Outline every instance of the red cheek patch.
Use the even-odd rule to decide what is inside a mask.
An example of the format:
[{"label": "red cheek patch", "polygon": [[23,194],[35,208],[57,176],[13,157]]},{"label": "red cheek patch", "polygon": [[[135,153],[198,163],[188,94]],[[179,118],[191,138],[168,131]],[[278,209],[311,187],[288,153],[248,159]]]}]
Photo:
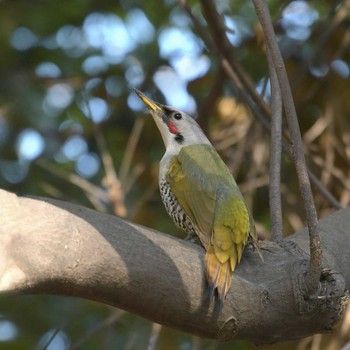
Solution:
[{"label": "red cheek patch", "polygon": [[174,124],[174,123],[170,121],[167,123],[169,131],[174,134],[176,135],[180,133],[179,132],[177,128]]}]

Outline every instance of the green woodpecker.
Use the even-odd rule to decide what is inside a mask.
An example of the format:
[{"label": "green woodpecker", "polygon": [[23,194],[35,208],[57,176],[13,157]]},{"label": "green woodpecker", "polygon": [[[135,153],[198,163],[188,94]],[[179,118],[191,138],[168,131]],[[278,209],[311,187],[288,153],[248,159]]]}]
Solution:
[{"label": "green woodpecker", "polygon": [[166,149],[165,153],[160,163],[159,180],[160,193],[166,209],[176,225],[182,229],[189,235],[196,234],[206,250],[205,261],[205,270],[207,279],[211,289],[211,299],[216,289],[222,303],[230,287],[232,274],[242,255],[243,250],[250,235],[255,243],[255,231],[253,222],[236,182],[225,164],[193,118],[185,113],[169,106],[158,104],[136,89],[134,90],[148,108],[162,136]]}]

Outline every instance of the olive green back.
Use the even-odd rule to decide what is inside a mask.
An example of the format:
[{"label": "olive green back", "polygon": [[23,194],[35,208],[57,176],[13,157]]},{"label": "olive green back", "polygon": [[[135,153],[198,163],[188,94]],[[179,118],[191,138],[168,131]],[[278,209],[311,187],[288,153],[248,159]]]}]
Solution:
[{"label": "olive green back", "polygon": [[190,218],[203,245],[207,250],[210,243],[213,244],[216,257],[221,263],[232,259],[231,267],[233,271],[235,263],[239,262],[244,246],[247,242],[250,229],[250,217],[242,196],[236,183],[225,164],[211,145],[200,144],[183,147],[178,155],[172,159],[166,177],[172,191],[185,213]]}]

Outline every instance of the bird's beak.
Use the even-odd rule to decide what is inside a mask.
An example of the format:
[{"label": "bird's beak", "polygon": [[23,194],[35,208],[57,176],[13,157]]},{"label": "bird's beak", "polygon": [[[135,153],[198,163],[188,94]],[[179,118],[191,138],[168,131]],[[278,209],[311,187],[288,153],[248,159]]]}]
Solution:
[{"label": "bird's beak", "polygon": [[162,108],[155,102],[149,98],[145,96],[142,92],[135,88],[134,89],[135,92],[139,97],[145,104],[149,109],[155,112],[162,112]]}]

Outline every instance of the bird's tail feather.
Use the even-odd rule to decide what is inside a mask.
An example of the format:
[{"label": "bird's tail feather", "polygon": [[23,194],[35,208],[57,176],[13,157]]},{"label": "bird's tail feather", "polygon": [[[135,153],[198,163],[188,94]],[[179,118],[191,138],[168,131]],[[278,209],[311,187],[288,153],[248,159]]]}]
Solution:
[{"label": "bird's tail feather", "polygon": [[206,274],[207,280],[210,286],[211,291],[210,294],[210,303],[213,299],[215,294],[215,290],[217,289],[219,298],[222,304],[229,289],[231,284],[232,272],[230,264],[230,259],[223,263],[220,262],[216,256],[212,245],[209,245],[207,252],[205,256]]}]

